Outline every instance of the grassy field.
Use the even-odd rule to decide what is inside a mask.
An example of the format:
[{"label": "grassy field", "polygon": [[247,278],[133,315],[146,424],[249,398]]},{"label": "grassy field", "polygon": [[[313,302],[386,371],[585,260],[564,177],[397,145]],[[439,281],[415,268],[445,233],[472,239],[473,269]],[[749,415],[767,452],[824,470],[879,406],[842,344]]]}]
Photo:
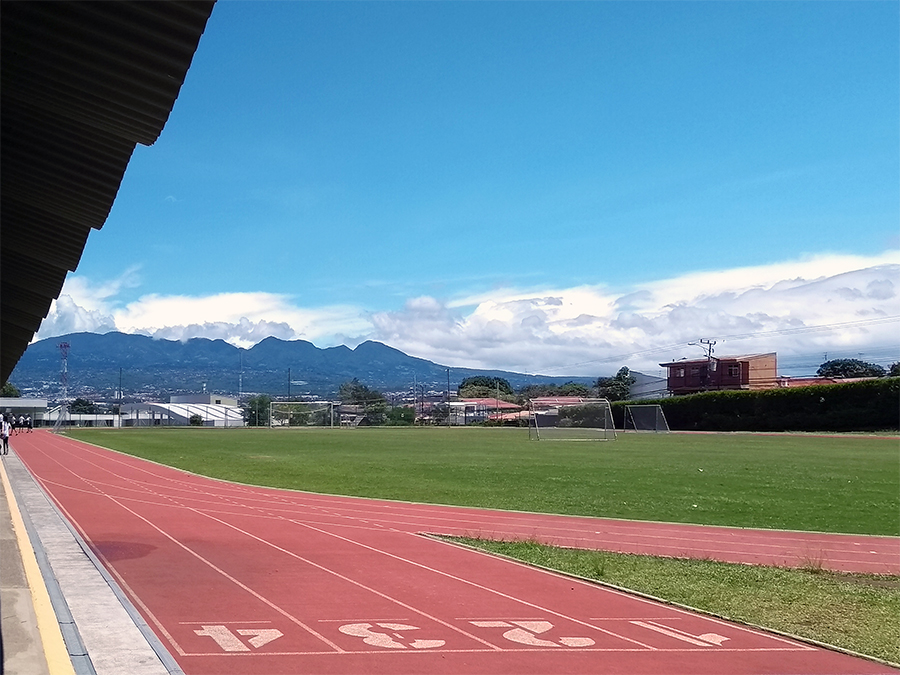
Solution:
[{"label": "grassy field", "polygon": [[[900,536],[900,445],[898,439],[853,435],[840,436],[723,434],[719,435],[625,435],[613,442],[531,442],[524,431],[504,429],[386,428],[342,430],[183,429],[72,430],[70,436],[204,475],[246,483],[330,493],[527,511],[722,525]],[[731,618],[792,633],[895,663],[900,662],[900,578],[833,574],[815,570],[790,570],[551,548],[528,542],[475,542],[468,544],[544,566],[625,587]]]},{"label": "grassy field", "polygon": [[205,475],[247,483],[329,493],[526,511],[735,526],[900,536],[900,447],[896,438],[841,436],[629,434],[611,442],[530,442],[524,430],[471,428],[379,428],[344,430],[170,429],[72,430],[73,437]]},{"label": "grassy field", "polygon": [[832,573],[816,569],[798,570],[720,563],[704,560],[687,560],[554,548],[531,542],[499,542],[461,539],[462,543],[533,564],[630,589],[735,620],[766,627],[839,647],[894,663],[900,663],[900,577]]}]

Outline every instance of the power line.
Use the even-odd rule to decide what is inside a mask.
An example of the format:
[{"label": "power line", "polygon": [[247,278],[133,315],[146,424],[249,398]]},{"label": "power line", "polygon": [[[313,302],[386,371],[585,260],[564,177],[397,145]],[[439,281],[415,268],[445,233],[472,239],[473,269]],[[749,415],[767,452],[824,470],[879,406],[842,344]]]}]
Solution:
[{"label": "power line", "polygon": [[[730,340],[734,341],[773,336],[820,332],[826,332],[850,328],[884,324],[900,321],[900,316],[886,316],[848,322],[796,327],[723,336],[715,336],[722,341]],[[546,372],[568,369],[597,363],[620,362],[624,360],[665,352],[682,347],[689,343],[681,342],[639,351],[606,357],[545,369]]]}]

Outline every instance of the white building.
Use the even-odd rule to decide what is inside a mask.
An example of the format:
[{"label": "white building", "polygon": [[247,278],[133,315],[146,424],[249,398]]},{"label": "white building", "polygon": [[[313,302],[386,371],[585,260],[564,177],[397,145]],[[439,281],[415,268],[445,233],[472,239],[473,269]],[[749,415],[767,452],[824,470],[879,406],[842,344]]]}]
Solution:
[{"label": "white building", "polygon": [[18,418],[20,416],[31,416],[34,427],[45,425],[45,418],[47,411],[47,400],[45,399],[18,397],[0,397],[0,413],[5,414],[14,415]]},{"label": "white building", "polygon": [[203,393],[204,394],[194,394],[170,396],[169,403],[176,404],[190,404],[213,405],[221,405],[237,407],[238,403],[236,399],[225,397],[220,395]]},{"label": "white building", "polygon": [[230,405],[215,403],[148,403],[128,404],[121,406],[122,426],[129,427],[173,426],[191,426],[191,418],[199,417],[202,422],[199,426],[210,427],[239,427],[245,424],[242,410],[236,405]]}]

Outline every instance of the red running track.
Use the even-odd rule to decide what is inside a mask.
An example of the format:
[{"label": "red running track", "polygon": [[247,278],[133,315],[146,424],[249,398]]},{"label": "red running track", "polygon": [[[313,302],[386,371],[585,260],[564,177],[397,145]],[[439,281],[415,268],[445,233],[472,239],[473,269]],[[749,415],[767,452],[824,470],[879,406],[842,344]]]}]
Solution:
[{"label": "red running track", "polygon": [[[327,496],[237,485],[204,478],[46,433],[16,436],[15,452],[96,553],[188,675],[212,673],[521,673],[814,674],[897,672],[886,666],[824,649],[418,536],[421,531],[497,535],[539,535],[557,543],[578,545],[620,535],[617,528],[641,524],[440,507]],[[702,528],[676,528],[677,550],[689,553]],[[662,530],[655,529],[639,545],[664,545]],[[738,551],[737,541],[728,539],[728,550]]]}]

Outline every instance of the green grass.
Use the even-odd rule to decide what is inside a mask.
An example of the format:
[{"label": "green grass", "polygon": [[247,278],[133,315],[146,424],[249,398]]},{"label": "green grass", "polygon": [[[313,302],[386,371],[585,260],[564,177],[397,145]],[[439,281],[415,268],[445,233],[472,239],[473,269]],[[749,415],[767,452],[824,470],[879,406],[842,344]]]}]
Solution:
[{"label": "green grass", "polygon": [[734,564],[554,548],[531,542],[501,542],[466,539],[453,539],[471,546],[563,572],[620,586],[735,620],[766,627],[832,645],[896,664],[900,663],[900,577],[833,573],[819,570],[795,570]]},{"label": "green grass", "polygon": [[900,536],[900,447],[897,439],[854,435],[840,436],[724,434],[720,435],[625,435],[612,442],[530,442],[524,430],[472,428],[385,428],[342,430],[170,429],[72,430],[70,436],[201,474],[246,483],[329,493],[539,512],[750,527]]}]

